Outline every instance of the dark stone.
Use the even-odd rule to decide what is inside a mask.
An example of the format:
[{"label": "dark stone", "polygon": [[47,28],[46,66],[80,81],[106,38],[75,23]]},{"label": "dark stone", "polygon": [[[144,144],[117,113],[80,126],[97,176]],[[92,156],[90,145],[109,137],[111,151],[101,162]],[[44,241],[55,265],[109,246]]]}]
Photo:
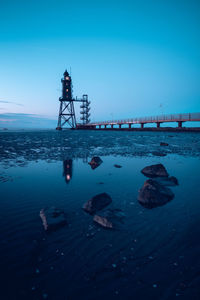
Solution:
[{"label": "dark stone", "polygon": [[154,179],[157,182],[165,186],[175,186],[179,184],[177,178],[173,176],[169,176],[171,177],[158,177]]},{"label": "dark stone", "polygon": [[114,167],[117,168],[122,168],[122,166],[117,164],[115,164]]},{"label": "dark stone", "polygon": [[168,146],[170,144],[163,142],[162,143],[161,141],[160,146]]},{"label": "dark stone", "polygon": [[102,193],[95,196],[89,200],[84,204],[83,209],[87,212],[91,214],[95,213],[97,211],[101,210],[112,202],[112,200],[110,196],[106,193]]},{"label": "dark stone", "polygon": [[168,155],[165,153],[155,151],[151,153],[155,156],[159,156],[162,157]]},{"label": "dark stone", "polygon": [[99,216],[100,215],[95,215],[93,219],[93,221],[97,223],[101,226],[105,228],[112,229],[113,227],[113,226],[112,222],[109,221],[107,217]]},{"label": "dark stone", "polygon": [[146,181],[145,182],[143,186],[139,191],[138,200],[141,205],[145,207],[150,209],[155,207],[164,205],[165,204],[174,198],[174,195],[172,191],[168,188],[160,184],[154,180],[150,179]]},{"label": "dark stone", "polygon": [[96,168],[103,162],[100,157],[96,156],[95,157],[94,156],[88,164],[90,164],[91,168],[94,169]]},{"label": "dark stone", "polygon": [[145,176],[150,177],[167,177],[169,176],[165,168],[162,164],[158,164],[154,165],[148,166],[142,169],[141,171]]},{"label": "dark stone", "polygon": [[62,227],[67,224],[67,222],[65,216],[64,211],[61,210],[54,207],[49,207],[51,208],[46,208],[41,210],[40,213],[40,217],[42,220],[45,231],[54,231]]}]

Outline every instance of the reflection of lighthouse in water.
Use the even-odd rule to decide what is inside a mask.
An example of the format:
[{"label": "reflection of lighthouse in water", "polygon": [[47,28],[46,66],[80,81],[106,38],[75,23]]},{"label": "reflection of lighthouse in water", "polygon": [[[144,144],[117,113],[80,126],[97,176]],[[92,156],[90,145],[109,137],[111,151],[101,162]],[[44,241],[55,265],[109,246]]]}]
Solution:
[{"label": "reflection of lighthouse in water", "polygon": [[72,163],[73,163],[72,159],[68,159],[64,161],[63,162],[63,175],[65,178],[66,183],[69,183],[72,178]]}]

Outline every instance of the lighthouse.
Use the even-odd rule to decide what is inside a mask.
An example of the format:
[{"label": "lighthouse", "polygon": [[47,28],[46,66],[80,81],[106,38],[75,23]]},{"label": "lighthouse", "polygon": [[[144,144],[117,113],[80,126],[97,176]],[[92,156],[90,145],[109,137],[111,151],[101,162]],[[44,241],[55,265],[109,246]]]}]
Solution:
[{"label": "lighthouse", "polygon": [[[62,95],[59,99],[60,104],[59,107],[59,112],[58,119],[57,130],[61,130],[65,128],[78,129],[80,129],[82,125],[83,126],[87,125],[90,121],[89,116],[90,118],[90,102],[88,99],[88,95],[84,94],[81,98],[73,98],[72,87],[72,80],[70,75],[67,70],[63,73],[63,78],[61,79],[62,87]],[[82,124],[76,122],[76,118],[74,106],[74,102],[79,103],[77,102],[81,102],[80,120],[82,121]]]},{"label": "lighthouse", "polygon": [[68,72],[67,70],[66,70],[63,75],[63,78],[61,79],[62,87],[62,96],[59,98],[60,104],[59,112],[57,130],[60,130],[65,126],[63,125],[68,124],[72,129],[76,128],[76,120],[74,107],[74,103],[75,99],[73,99],[72,92],[72,82],[71,77]]}]

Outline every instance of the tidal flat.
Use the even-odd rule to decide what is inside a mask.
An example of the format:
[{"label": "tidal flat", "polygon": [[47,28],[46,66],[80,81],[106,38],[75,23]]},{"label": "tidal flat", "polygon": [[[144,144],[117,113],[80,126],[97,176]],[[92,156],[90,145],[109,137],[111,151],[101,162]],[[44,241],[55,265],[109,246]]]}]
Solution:
[{"label": "tidal flat", "polygon": [[[200,134],[183,132],[145,132],[61,131],[8,131],[0,133],[0,187],[1,191],[0,212],[0,245],[1,299],[50,299],[54,300],[81,299],[149,299],[159,300],[176,299],[200,299],[200,217],[200,203],[199,199],[200,191],[199,177],[200,163]],[[179,183],[168,187],[173,194],[172,198],[161,205],[151,206],[143,206],[138,199],[139,192],[148,178],[140,171],[146,167],[162,163],[169,175],[175,177]],[[96,212],[89,213],[83,209],[88,200],[103,194],[107,194],[107,204]],[[99,219],[96,214],[109,220],[114,226],[107,227],[97,223]],[[89,163],[93,157],[99,157],[102,161],[95,167]]]}]

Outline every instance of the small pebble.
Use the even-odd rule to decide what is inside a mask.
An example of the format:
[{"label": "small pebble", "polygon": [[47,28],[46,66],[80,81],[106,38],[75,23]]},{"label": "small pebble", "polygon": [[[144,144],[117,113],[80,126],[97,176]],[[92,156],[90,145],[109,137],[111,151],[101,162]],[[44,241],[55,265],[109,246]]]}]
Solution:
[{"label": "small pebble", "polygon": [[116,264],[112,264],[112,267],[115,268],[118,266]]},{"label": "small pebble", "polygon": [[38,269],[36,269],[36,273],[39,274],[40,272],[40,270]]},{"label": "small pebble", "polygon": [[156,288],[157,288],[157,284],[153,284],[153,287]]},{"label": "small pebble", "polygon": [[43,296],[44,299],[47,299],[48,295],[49,294],[44,293]]}]

